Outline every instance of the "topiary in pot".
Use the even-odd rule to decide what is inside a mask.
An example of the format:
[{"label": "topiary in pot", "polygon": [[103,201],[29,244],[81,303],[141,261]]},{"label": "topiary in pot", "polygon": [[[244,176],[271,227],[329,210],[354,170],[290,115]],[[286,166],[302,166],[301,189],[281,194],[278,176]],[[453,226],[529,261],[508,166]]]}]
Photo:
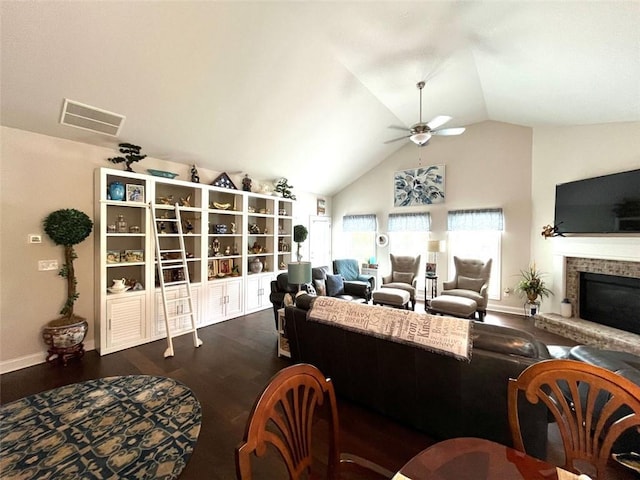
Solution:
[{"label": "topiary in pot", "polygon": [[301,245],[308,237],[308,232],[307,228],[303,225],[299,224],[294,226],[293,235],[293,239],[298,245],[296,254],[298,262],[301,262],[302,256],[300,251]]},{"label": "topiary in pot", "polygon": [[67,282],[67,298],[59,314],[63,316],[48,323],[43,332],[45,343],[50,347],[47,362],[56,356],[64,362],[70,357],[85,354],[82,343],[88,329],[88,325],[85,319],[74,314],[74,305],[79,296],[74,266],[74,261],[77,257],[74,247],[88,237],[92,231],[93,221],[84,213],[75,209],[63,209],[52,212],[44,219],[44,229],[46,233],[56,244],[64,247],[65,261],[59,273]]}]

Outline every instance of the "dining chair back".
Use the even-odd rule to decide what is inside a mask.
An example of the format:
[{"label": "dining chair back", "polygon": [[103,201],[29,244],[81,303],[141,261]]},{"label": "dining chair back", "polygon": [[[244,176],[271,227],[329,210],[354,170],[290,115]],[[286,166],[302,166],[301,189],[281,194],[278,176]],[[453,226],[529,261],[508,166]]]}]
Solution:
[{"label": "dining chair back", "polygon": [[328,401],[328,436],[327,479],[338,479],[342,470],[348,469],[363,475],[363,478],[391,478],[393,473],[368,460],[350,454],[340,454],[339,445],[339,424],[336,398],[332,381],[324,376],[317,367],[309,364],[297,364],[281,370],[273,377],[258,398],[249,416],[243,441],[236,449],[236,473],[239,480],[252,480],[251,455],[259,457],[266,455],[269,446],[273,447],[280,455],[286,466],[290,479],[295,480],[311,476],[313,459],[312,448],[314,417],[317,408]]},{"label": "dining chair back", "polygon": [[508,414],[515,449],[525,452],[518,411],[518,401],[525,399],[531,403],[543,402],[556,421],[561,437],[565,455],[565,464],[561,467],[578,474],[584,473],[594,478],[605,478],[606,467],[615,441],[624,434],[640,428],[640,386],[616,373],[598,366],[572,360],[554,360],[541,361],[526,368],[517,379],[510,379],[508,387]]}]

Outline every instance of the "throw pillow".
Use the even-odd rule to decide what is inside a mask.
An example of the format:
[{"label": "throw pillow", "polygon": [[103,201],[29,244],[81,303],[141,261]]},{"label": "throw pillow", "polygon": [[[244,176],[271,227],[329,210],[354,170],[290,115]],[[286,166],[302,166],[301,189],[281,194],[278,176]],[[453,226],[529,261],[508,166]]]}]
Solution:
[{"label": "throw pillow", "polygon": [[314,279],[313,282],[318,296],[327,296],[325,280],[321,279]]},{"label": "throw pillow", "polygon": [[393,272],[392,277],[392,281],[395,282],[411,284],[414,276],[413,273],[409,272]]},{"label": "throw pillow", "polygon": [[458,276],[457,287],[460,289],[471,290],[477,292],[479,292],[481,288],[485,283],[484,279],[480,278],[471,278],[462,276]]},{"label": "throw pillow", "polygon": [[327,295],[332,297],[344,294],[344,278],[340,275],[327,275],[326,282],[326,291]]},{"label": "throw pillow", "polygon": [[306,287],[306,292],[310,295],[317,295],[316,289],[312,283],[309,283],[304,286],[305,289]]}]

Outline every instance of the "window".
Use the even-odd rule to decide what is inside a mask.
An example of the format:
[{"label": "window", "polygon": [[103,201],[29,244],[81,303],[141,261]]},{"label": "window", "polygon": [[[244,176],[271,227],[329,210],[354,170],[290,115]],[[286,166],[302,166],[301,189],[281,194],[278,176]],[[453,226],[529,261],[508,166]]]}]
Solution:
[{"label": "window", "polygon": [[448,248],[449,256],[448,260],[449,272],[455,272],[453,257],[470,258],[475,258],[483,260],[493,259],[489,289],[489,299],[500,300],[501,284],[500,269],[501,261],[501,236],[504,229],[504,219],[502,209],[482,209],[480,210],[460,210],[448,212],[448,233],[449,243]]},{"label": "window", "polygon": [[368,263],[371,258],[375,256],[375,238],[377,227],[377,220],[375,214],[368,214],[366,215],[347,215],[343,217],[343,234],[346,247],[345,257],[356,258],[360,263]]},{"label": "window", "polygon": [[[426,247],[429,239],[430,223],[430,214],[426,212],[417,213],[397,214],[395,213],[389,214],[388,221],[389,251],[395,255],[402,255],[421,256],[419,272],[424,272],[427,260]],[[424,292],[424,275],[419,274],[417,280],[417,292]]]}]

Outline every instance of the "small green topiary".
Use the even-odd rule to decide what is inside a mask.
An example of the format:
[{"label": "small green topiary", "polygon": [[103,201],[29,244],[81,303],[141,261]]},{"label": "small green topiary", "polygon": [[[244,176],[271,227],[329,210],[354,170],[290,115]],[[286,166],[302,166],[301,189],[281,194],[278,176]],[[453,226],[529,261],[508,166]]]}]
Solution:
[{"label": "small green topiary", "polygon": [[74,304],[79,296],[77,292],[77,282],[73,262],[77,256],[73,246],[81,242],[89,236],[92,230],[93,224],[92,220],[84,213],[75,209],[62,209],[53,212],[46,217],[44,221],[44,229],[48,236],[53,240],[56,245],[63,245],[65,253],[65,262],[60,271],[59,275],[67,280],[67,299],[60,313],[63,315],[63,319],[70,321],[74,318]]},{"label": "small green topiary", "polygon": [[299,224],[294,226],[293,233],[293,237],[294,241],[298,244],[297,249],[297,254],[296,252],[298,262],[300,262],[302,258],[300,251],[302,241],[303,243],[307,239],[308,235],[308,229],[303,225]]}]

